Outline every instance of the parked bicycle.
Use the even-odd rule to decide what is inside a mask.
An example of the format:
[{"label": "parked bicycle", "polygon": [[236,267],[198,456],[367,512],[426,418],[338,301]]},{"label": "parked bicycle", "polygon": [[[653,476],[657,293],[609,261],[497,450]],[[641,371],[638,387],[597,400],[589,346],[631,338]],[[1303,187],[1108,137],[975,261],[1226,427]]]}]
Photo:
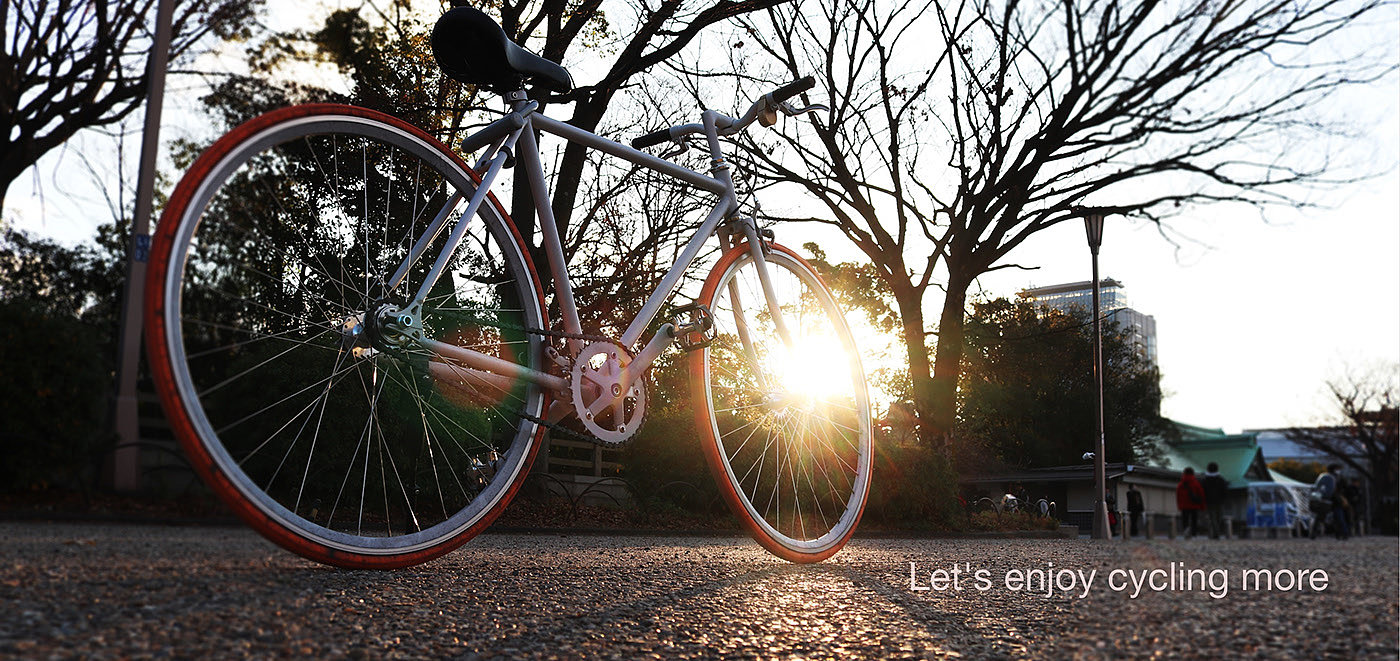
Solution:
[{"label": "parked bicycle", "polygon": [[[242,124],[203,152],[174,190],[154,238],[148,285],[148,348],[152,370],[168,416],[197,472],[240,517],[277,544],[316,561],[347,567],[398,568],[441,556],[485,529],[515,495],[547,431],[570,435],[559,423],[575,416],[589,440],[612,447],[633,438],[648,414],[648,369],[672,345],[687,353],[697,430],[726,502],[760,545],[791,562],[817,562],[839,551],[857,527],[870,485],[871,425],[865,379],[856,346],[836,302],[811,266],[759,226],[753,212],[741,207],[722,138],[820,107],[795,108],[787,101],[813,85],[810,76],[765,94],[737,118],[707,109],[698,121],[645,134],[628,147],[546,117],[524,91],[530,85],[564,93],[573,87],[568,71],[519,47],[484,13],[463,6],[446,12],[434,29],[433,50],[446,75],[503,96],[505,115],[462,142],[462,154],[480,153],[473,167],[427,132],[383,113],[345,105],[315,104],[279,109]],[[617,336],[585,332],[580,323],[536,140],[537,131],[558,136],[661,173],[714,196],[714,206],[630,324]],[[554,297],[549,307],[527,244],[491,190],[505,167],[530,185]],[[696,301],[662,311],[711,236],[723,248]],[[710,172],[697,172],[639,149],[699,139],[710,156]],[[657,317],[667,321],[644,339]]]}]

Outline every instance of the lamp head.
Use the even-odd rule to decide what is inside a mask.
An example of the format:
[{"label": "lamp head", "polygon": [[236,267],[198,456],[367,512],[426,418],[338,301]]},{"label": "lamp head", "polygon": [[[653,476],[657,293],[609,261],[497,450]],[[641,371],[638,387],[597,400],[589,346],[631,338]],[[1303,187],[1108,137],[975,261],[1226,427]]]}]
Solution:
[{"label": "lamp head", "polygon": [[1084,214],[1084,219],[1087,237],[1090,248],[1096,252],[1102,243],[1104,220],[1104,216],[1101,212],[1092,211]]}]

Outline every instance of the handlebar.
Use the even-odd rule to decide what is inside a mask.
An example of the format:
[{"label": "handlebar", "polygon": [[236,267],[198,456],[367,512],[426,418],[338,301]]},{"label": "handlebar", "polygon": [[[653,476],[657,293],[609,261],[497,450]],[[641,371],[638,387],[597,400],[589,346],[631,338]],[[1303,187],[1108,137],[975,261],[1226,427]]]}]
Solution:
[{"label": "handlebar", "polygon": [[[732,135],[743,130],[764,112],[772,113],[781,107],[786,107],[789,114],[796,113],[791,108],[783,105],[785,101],[815,86],[815,79],[810,75],[784,85],[762,96],[753,103],[743,116],[737,119],[721,115],[717,124],[720,135]],[[686,136],[704,132],[703,125],[696,123],[675,126],[650,132],[633,139],[630,145],[636,149],[641,149],[671,140],[677,140]]]},{"label": "handlebar", "polygon": [[663,143],[671,139],[670,133],[671,129],[667,128],[651,132],[635,138],[631,142],[631,146],[636,149],[642,149],[651,146]]},{"label": "handlebar", "polygon": [[815,86],[815,81],[814,77],[809,75],[780,87],[767,95],[767,96],[774,105],[779,104],[794,96]]}]

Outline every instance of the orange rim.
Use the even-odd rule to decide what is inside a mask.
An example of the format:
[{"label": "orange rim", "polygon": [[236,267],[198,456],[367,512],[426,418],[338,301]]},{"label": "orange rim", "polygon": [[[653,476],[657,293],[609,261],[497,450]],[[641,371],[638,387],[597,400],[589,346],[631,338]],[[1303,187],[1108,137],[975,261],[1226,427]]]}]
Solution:
[{"label": "orange rim", "polygon": [[[751,515],[744,499],[731,480],[728,464],[721,450],[722,444],[714,424],[710,401],[707,395],[709,385],[706,380],[708,348],[690,352],[689,363],[696,429],[701,439],[705,457],[724,500],[750,536],[768,551],[785,560],[796,563],[815,563],[825,560],[840,551],[847,543],[857,528],[868,496],[869,480],[865,481],[853,522],[847,531],[830,546],[822,551],[811,553],[795,550],[774,539]],[[748,254],[750,245],[743,242],[726,252],[708,275],[698,300],[707,307],[712,306],[721,279],[734,263]],[[808,270],[822,287],[827,288],[816,271],[795,252],[785,246],[775,244],[770,247],[787,255]]]},{"label": "orange rim", "polygon": [[[166,279],[178,225],[200,184],[227,154],[250,137],[270,127],[289,120],[318,115],[353,116],[375,120],[407,132],[438,149],[479,184],[481,178],[452,151],[431,135],[397,118],[368,109],[338,104],[305,104],[276,110],[250,119],[219,139],[201,154],[175,188],[153,236],[146,280],[145,312],[147,351],[153,379],[166,416],[195,472],[239,518],[275,544],[311,560],[340,567],[360,569],[394,569],[423,563],[451,552],[487,528],[511,502],[531,468],[546,429],[538,425],[517,478],[509,484],[500,500],[469,528],[430,547],[411,552],[376,555],[349,552],[307,540],[268,515],[246,499],[205,448],[178,393],[167,344],[164,298]],[[506,211],[493,194],[488,194],[488,200],[500,215],[522,255],[541,309],[546,309],[538,275],[528,249]]]}]

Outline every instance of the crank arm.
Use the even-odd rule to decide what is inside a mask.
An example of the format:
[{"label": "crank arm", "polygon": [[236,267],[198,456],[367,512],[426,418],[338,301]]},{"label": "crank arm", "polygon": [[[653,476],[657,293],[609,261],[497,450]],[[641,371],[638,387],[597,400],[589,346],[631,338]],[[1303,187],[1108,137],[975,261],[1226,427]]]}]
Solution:
[{"label": "crank arm", "polygon": [[[648,343],[636,356],[633,360],[623,367],[622,374],[619,381],[624,384],[631,384],[641,378],[659,356],[675,342],[675,327],[669,323],[664,323]],[[620,401],[624,395],[619,395],[616,401]]]}]

